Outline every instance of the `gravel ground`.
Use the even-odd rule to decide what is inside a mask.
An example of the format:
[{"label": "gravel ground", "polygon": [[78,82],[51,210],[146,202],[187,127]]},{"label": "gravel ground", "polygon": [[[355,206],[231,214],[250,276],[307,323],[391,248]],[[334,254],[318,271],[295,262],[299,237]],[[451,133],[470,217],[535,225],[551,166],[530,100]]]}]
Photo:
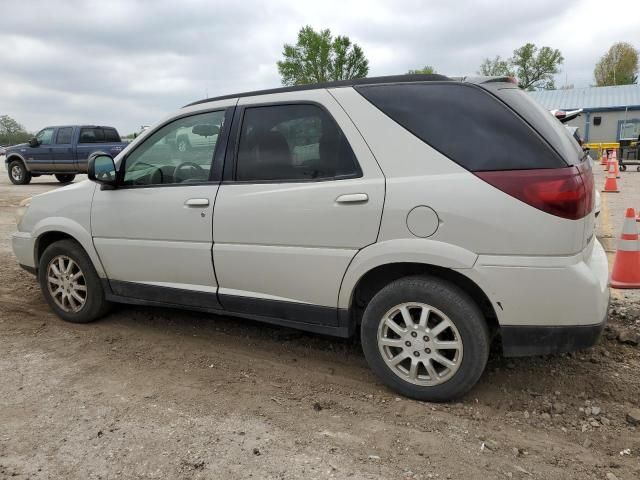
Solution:
[{"label": "gravel ground", "polygon": [[[479,385],[458,404],[432,404],[403,399],[381,385],[369,371],[357,341],[337,340],[232,318],[164,309],[122,306],[102,321],[85,326],[61,322],[49,311],[32,276],[19,269],[10,251],[9,236],[15,227],[12,214],[21,198],[59,186],[54,180],[37,178],[27,187],[14,187],[0,174],[0,478],[45,479],[175,478],[179,479],[238,478],[307,479],[316,478],[397,479],[640,479],[640,417],[640,348],[634,344],[640,333],[640,304],[638,292],[615,293],[608,328],[596,347],[576,354],[508,360],[494,352]],[[604,196],[599,232],[608,249],[613,251],[626,205],[640,208],[640,172],[622,172],[622,193]],[[598,171],[598,187],[605,180]]]}]

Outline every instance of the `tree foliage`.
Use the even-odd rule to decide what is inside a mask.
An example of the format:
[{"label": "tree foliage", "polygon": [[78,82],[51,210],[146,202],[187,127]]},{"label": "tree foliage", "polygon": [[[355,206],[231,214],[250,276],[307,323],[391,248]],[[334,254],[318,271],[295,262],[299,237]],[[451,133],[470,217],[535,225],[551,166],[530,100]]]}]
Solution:
[{"label": "tree foliage", "polygon": [[282,83],[287,86],[366,77],[368,73],[368,62],[361,47],[354,43],[346,36],[332,37],[330,30],[326,29],[316,32],[309,26],[305,26],[298,32],[298,39],[295,45],[285,44],[283,50],[283,60],[277,62],[278,70],[282,78]]},{"label": "tree foliage", "polygon": [[434,67],[433,66],[425,65],[423,68],[414,70],[410,70],[406,73],[408,74],[435,74],[437,73]]},{"label": "tree foliage", "polygon": [[526,90],[534,90],[539,88],[548,89],[552,89],[555,87],[553,74],[554,75],[560,72],[559,66],[563,63],[564,59],[560,51],[550,47],[544,46],[539,49],[533,43],[528,43],[523,46],[515,50],[511,62],[516,74],[520,87]]},{"label": "tree foliage", "polygon": [[631,44],[624,42],[618,42],[611,46],[609,50],[603,55],[594,68],[594,73],[595,81],[597,86],[604,86],[634,84],[637,83],[638,78],[637,74],[638,70],[638,52]]},{"label": "tree foliage", "polygon": [[24,142],[26,142],[31,136],[22,125],[8,115],[0,115],[0,145],[12,145]]},{"label": "tree foliage", "polygon": [[511,67],[509,59],[502,59],[499,55],[492,59],[486,58],[481,65],[478,72],[480,75],[491,76],[514,76],[514,73]]},{"label": "tree foliage", "polygon": [[539,48],[534,44],[528,43],[513,51],[513,56],[508,59],[502,59],[499,55],[492,59],[486,58],[481,65],[479,73],[483,75],[496,76],[516,76],[520,87],[527,90],[544,89],[551,89],[555,87],[553,76],[559,72],[564,59],[560,51],[546,46]]}]

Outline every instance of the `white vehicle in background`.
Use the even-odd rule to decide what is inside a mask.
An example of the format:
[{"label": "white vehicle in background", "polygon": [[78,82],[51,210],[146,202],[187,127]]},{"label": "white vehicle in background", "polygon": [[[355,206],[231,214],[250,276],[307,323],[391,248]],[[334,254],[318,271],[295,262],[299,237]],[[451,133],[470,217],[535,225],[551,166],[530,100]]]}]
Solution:
[{"label": "white vehicle in background", "polygon": [[177,150],[181,152],[186,152],[192,149],[203,148],[209,148],[216,144],[219,131],[217,126],[206,124],[197,124],[199,125],[189,126],[181,128],[176,131],[176,138],[175,142]]},{"label": "white vehicle in background", "polygon": [[[87,181],[37,196],[20,206],[12,247],[20,264],[35,275],[52,310],[65,321],[84,323],[103,317],[113,302],[178,307],[247,318],[347,338],[359,330],[365,357],[383,383],[416,400],[442,401],[461,396],[476,384],[485,368],[492,340],[498,336],[504,356],[536,355],[570,351],[594,345],[604,327],[609,299],[607,256],[595,235],[595,192],[591,161],[554,118],[508,79],[455,80],[439,75],[410,75],[299,86],[204,100],[187,106],[127,146],[116,158],[98,153],[91,158]],[[171,147],[186,136],[191,148]]]}]

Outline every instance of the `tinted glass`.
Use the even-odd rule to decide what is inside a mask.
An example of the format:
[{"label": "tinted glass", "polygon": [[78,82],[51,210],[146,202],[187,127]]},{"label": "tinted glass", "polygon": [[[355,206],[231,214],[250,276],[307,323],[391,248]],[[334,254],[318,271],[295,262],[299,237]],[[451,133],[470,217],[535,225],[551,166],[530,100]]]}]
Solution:
[{"label": "tinted glass", "polygon": [[241,181],[266,180],[301,180],[349,177],[360,175],[360,171],[351,147],[336,123],[325,110],[315,105],[276,105],[272,106],[247,108],[244,113],[237,158],[236,179]]},{"label": "tinted glass", "polygon": [[104,142],[104,133],[103,129],[99,128],[82,128],[80,132],[79,143],[99,143]]},{"label": "tinted glass", "polygon": [[503,88],[499,88],[495,91],[498,97],[514,110],[543,137],[568,164],[574,164],[579,163],[583,156],[582,148],[576,148],[575,143],[563,124],[548,111],[532,98],[529,94],[514,86],[511,86]]},{"label": "tinted glass", "polygon": [[52,139],[54,131],[54,129],[52,128],[48,128],[39,132],[36,137],[38,140],[40,145],[48,145],[52,144]]},{"label": "tinted glass", "polygon": [[445,84],[435,83],[402,84],[356,87],[360,93],[383,112],[423,141],[466,169],[472,171],[485,171],[566,167],[566,163],[519,117],[509,108],[490,94],[476,86],[452,83]]},{"label": "tinted glass", "polygon": [[217,111],[183,118],[173,121],[152,134],[126,158],[124,185],[153,185],[200,182],[208,181],[211,167],[220,131],[223,127],[224,111]]},{"label": "tinted glass", "polygon": [[57,133],[56,140],[56,144],[70,144],[72,135],[73,129],[72,127],[66,127],[64,128],[60,128]]},{"label": "tinted glass", "polygon": [[104,134],[105,142],[119,142],[121,141],[118,133],[115,129],[111,128],[105,128],[104,130],[103,128]]}]

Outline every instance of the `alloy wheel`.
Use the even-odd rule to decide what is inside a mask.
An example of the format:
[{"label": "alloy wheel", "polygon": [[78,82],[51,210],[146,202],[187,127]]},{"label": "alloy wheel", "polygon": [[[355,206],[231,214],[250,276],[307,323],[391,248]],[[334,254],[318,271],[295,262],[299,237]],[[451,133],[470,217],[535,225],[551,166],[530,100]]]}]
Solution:
[{"label": "alloy wheel", "polygon": [[84,275],[78,264],[72,259],[65,255],[59,255],[50,260],[47,270],[47,282],[48,290],[56,305],[64,311],[69,313],[80,311],[85,305],[87,298],[87,287]]},{"label": "alloy wheel", "polygon": [[447,315],[432,306],[422,303],[404,303],[391,308],[382,318],[379,325],[377,338],[379,350],[385,363],[393,373],[405,381],[422,386],[434,386],[446,382],[457,372],[461,364],[463,355],[463,342],[457,328]]}]

